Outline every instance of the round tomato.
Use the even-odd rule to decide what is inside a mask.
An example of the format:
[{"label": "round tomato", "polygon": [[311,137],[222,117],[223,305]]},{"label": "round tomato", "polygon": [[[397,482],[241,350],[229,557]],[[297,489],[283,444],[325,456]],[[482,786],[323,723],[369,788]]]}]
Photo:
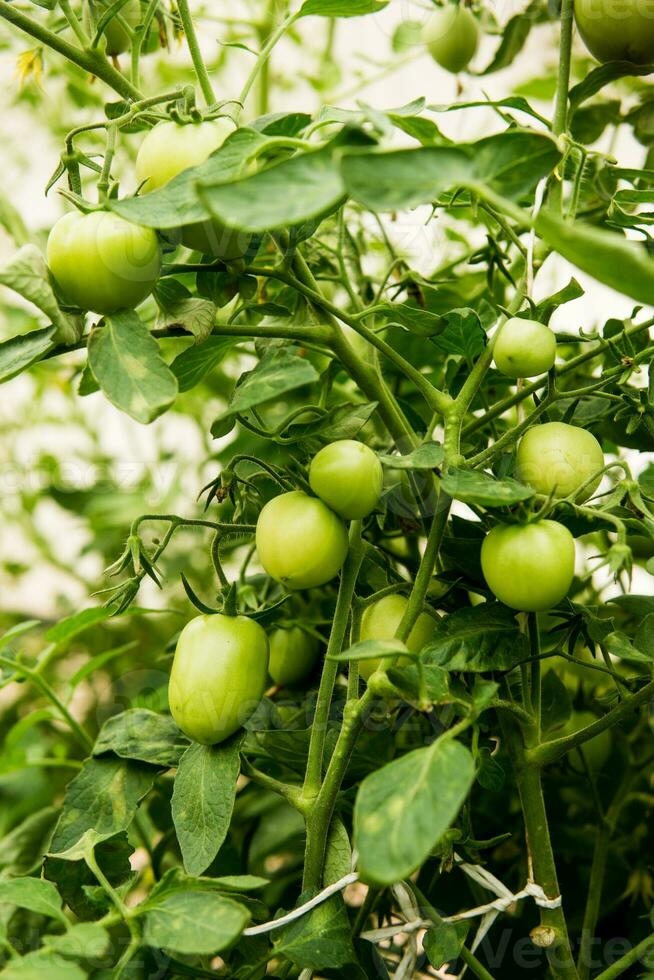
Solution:
[{"label": "round tomato", "polygon": [[[136,162],[136,174],[139,184],[146,193],[162,187],[184,170],[202,164],[219,147],[234,129],[233,123],[225,118],[182,125],[172,121],[160,122],[145,137],[138,151]],[[182,225],[180,231],[181,243],[189,248],[227,260],[241,258],[247,251],[252,236],[247,233],[227,228],[214,219],[206,221]]]},{"label": "round tomato", "polygon": [[[106,54],[111,57],[115,57],[128,50],[130,43],[130,37],[117,17],[113,17],[109,22],[104,30],[104,35],[106,42]],[[139,0],[130,0],[121,7],[119,12],[122,19],[133,29],[138,25],[141,19],[141,10]],[[111,5],[112,0],[97,0],[96,5],[98,19],[103,16]]]},{"label": "round tomato", "polygon": [[318,640],[299,627],[283,628],[274,629],[269,638],[270,650],[269,675],[276,684],[285,686],[297,684],[309,675],[317,659],[319,650]]},{"label": "round tomato", "polygon": [[574,540],[569,530],[559,522],[542,520],[526,525],[498,525],[487,534],[482,544],[481,557],[482,570],[488,586],[497,598],[511,608],[522,611],[544,611],[558,604],[568,592],[574,576],[575,556]]},{"label": "round tomato", "polygon": [[346,528],[341,519],[320,500],[299,491],[291,491],[272,499],[261,509],[256,530],[256,544],[261,563],[268,574],[291,590],[312,588],[325,584],[335,577],[341,569],[348,551],[348,537]]},{"label": "round tomato", "polygon": [[178,639],[169,684],[169,702],[172,715],[177,725],[190,739],[205,744],[214,744],[227,738],[246,722],[259,703],[266,687],[269,655],[268,638],[263,628],[247,616],[199,615],[185,626]]},{"label": "round tomato", "polygon": [[371,449],[362,443],[354,440],[340,440],[325,446],[313,459],[310,466],[309,479],[312,490],[333,510],[345,519],[351,520],[365,518],[379,503],[383,486],[383,470],[380,461]]},{"label": "round tomato", "polygon": [[575,19],[581,36],[591,54],[600,62],[623,61],[639,64],[649,64],[653,61],[654,39],[654,11],[650,0],[621,0],[618,4],[612,0],[575,0]]},{"label": "round tomato", "polygon": [[[579,750],[583,753],[584,760],[591,774],[597,776],[610,757],[612,743],[610,730],[605,730],[570,753],[568,757],[577,769],[579,762]],[[598,718],[593,712],[586,710],[573,711],[569,719],[562,729],[555,730],[549,734],[549,739],[560,738],[574,733],[596,722]]]},{"label": "round tomato", "polygon": [[151,229],[138,226],[110,212],[97,211],[85,215],[78,212],[71,212],[59,219],[50,232],[47,245],[48,264],[64,300],[71,305],[100,314],[109,314],[124,308],[133,308],[150,294],[158,278],[161,266],[161,253],[156,233]]},{"label": "round tomato", "polygon": [[508,319],[501,329],[493,349],[494,361],[497,368],[502,374],[512,378],[532,378],[548,372],[554,364],[556,356],[556,337],[549,327],[537,321],[518,318]]},{"label": "round tomato", "polygon": [[[534,426],[526,432],[520,443],[517,453],[517,470],[519,479],[533,487],[540,495],[561,498],[571,495],[604,466],[604,456],[599,442],[590,432],[577,426],[559,422],[552,422]],[[577,502],[582,502],[593,494],[601,482],[601,473],[577,496]]]},{"label": "round tomato", "polygon": [[[394,638],[409,601],[401,595],[392,594],[365,608],[362,618],[360,640],[390,640]],[[436,624],[434,618],[427,613],[421,612],[406,641],[406,647],[410,652],[417,653],[432,639]],[[368,679],[385,658],[373,658],[359,661],[359,670],[362,677]],[[400,657],[397,664],[409,664],[413,662],[412,658]]]},{"label": "round tomato", "polygon": [[479,42],[479,27],[476,18],[465,6],[448,3],[432,15],[423,27],[423,39],[435,61],[449,72],[457,73],[465,69],[476,53]]}]

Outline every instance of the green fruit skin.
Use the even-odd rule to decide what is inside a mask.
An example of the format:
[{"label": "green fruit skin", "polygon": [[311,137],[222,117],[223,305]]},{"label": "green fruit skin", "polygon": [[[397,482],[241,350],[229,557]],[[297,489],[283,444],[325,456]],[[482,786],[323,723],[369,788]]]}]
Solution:
[{"label": "green fruit skin", "polygon": [[[213,152],[219,148],[234,129],[233,124],[224,118],[182,125],[172,121],[159,123],[145,137],[138,151],[135,168],[138,183],[144,194],[160,188],[186,169],[203,164]],[[227,260],[241,258],[246,254],[252,238],[250,234],[226,227],[213,219],[207,221],[181,225],[179,235],[182,244],[189,248]]]},{"label": "green fruit skin", "polygon": [[580,35],[591,54],[600,62],[626,61],[638,64],[648,64],[654,61],[654,0],[575,0],[575,18]]},{"label": "green fruit skin", "polygon": [[325,446],[313,459],[310,467],[309,480],[312,491],[345,520],[361,519],[369,515],[379,503],[383,487],[383,469],[379,460],[371,449],[363,443],[353,440],[340,440]]},{"label": "green fruit skin", "polygon": [[[517,474],[519,479],[532,487],[541,495],[561,498],[570,496],[604,466],[604,456],[599,442],[590,432],[577,426],[559,422],[550,422],[530,428],[520,442],[517,453]],[[575,499],[581,503],[593,494],[601,482],[601,474],[581,491]]]},{"label": "green fruit skin", "polygon": [[269,668],[269,675],[276,684],[284,686],[294,685],[304,680],[311,672],[317,660],[319,652],[319,644],[317,639],[298,627],[275,629],[269,636],[270,653]]},{"label": "green fruit skin", "polygon": [[518,318],[511,318],[504,324],[497,338],[493,351],[495,365],[502,374],[512,378],[533,378],[548,372],[554,365],[556,357],[556,336],[550,328],[537,321]]},{"label": "green fruit skin", "polygon": [[269,648],[267,634],[259,624],[245,616],[232,617],[218,614],[197,616],[183,628],[178,640],[169,682],[169,703],[173,718],[180,729],[192,740],[209,745],[223,741],[243,725],[259,704],[267,683]]},{"label": "green fruit skin", "polygon": [[78,212],[68,213],[56,222],[49,235],[47,246],[47,261],[60,292],[67,303],[100,314],[110,314],[120,309],[135,307],[151,293],[160,273],[161,253],[156,233],[152,229],[141,227],[109,212],[99,211],[84,215]]},{"label": "green fruit skin", "polygon": [[[360,640],[390,640],[394,638],[409,601],[401,595],[388,595],[366,608],[362,616]],[[413,653],[419,653],[432,639],[436,626],[434,618],[424,611],[419,616],[406,641],[406,648]],[[372,658],[359,661],[359,673],[366,681],[386,658]],[[413,663],[412,658],[400,657],[397,665]]]},{"label": "green fruit skin", "polygon": [[307,589],[323,585],[332,580],[340,571],[348,551],[348,537],[346,528],[341,519],[320,500],[299,491],[293,491],[274,498],[263,507],[257,523],[256,544],[260,560],[266,573],[290,590]]},{"label": "green fruit skin", "polygon": [[[596,775],[602,770],[609,758],[611,751],[612,742],[610,730],[605,730],[579,747],[591,774]],[[550,739],[558,738],[570,735],[596,722],[599,717],[592,712],[584,709],[584,711],[574,711],[562,730],[555,731],[548,735]],[[578,754],[579,750],[575,749],[568,755],[574,765],[579,763]]]},{"label": "green fruit skin", "polygon": [[[104,31],[104,35],[106,42],[106,54],[111,57],[115,57],[127,51],[130,45],[130,37],[116,17],[114,17],[108,24]],[[135,28],[141,20],[141,10],[139,0],[129,0],[120,10],[120,15],[130,27]],[[100,0],[96,5],[99,18],[104,14],[111,4],[112,0]]]},{"label": "green fruit skin", "polygon": [[575,563],[575,543],[570,531],[559,522],[543,520],[526,525],[501,525],[492,529],[484,539],[481,552],[482,571],[489,587],[497,598],[511,608],[522,611],[544,611],[558,604],[567,593],[573,580]]},{"label": "green fruit skin", "polygon": [[449,4],[433,14],[423,27],[423,40],[435,61],[448,71],[455,74],[466,68],[474,56],[478,48],[480,33],[478,23],[473,14],[466,7]]}]

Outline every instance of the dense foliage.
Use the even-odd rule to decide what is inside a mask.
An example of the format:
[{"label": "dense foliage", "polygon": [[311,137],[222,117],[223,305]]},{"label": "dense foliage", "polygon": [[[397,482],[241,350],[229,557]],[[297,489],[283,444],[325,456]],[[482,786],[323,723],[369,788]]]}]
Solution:
[{"label": "dense foliage", "polygon": [[[533,2],[501,24],[486,4],[402,7],[381,76],[427,51],[445,71],[507,78],[504,97],[441,102],[415,78],[415,100],[395,108],[328,95],[346,84],[338,46],[392,11],[382,0],[275,0],[190,7],[188,0],[0,0],[3,48],[19,58],[24,85],[14,98],[59,140],[61,157],[45,191],[58,188],[69,210],[45,234],[33,233],[8,199],[1,200],[0,221],[16,247],[2,268],[0,382],[31,384],[19,427],[48,421],[56,394],[68,407],[32,466],[39,480],[22,480],[2,509],[4,525],[20,524],[31,542],[31,558],[3,559],[5,579],[21,579],[31,561],[74,579],[81,600],[40,621],[3,604],[0,656],[3,749],[0,758],[0,961],[7,980],[182,977],[388,977],[473,975],[484,980],[530,975],[577,980],[654,975],[651,700],[654,693],[654,470],[646,455],[654,448],[652,197],[652,22],[634,0],[619,8],[582,0],[575,45],[572,2]],[[137,424],[154,465],[124,487],[111,467],[101,416],[85,408],[102,400]],[[307,56],[315,107],[277,110],[293,99],[288,59]],[[77,555],[43,532],[44,518],[72,514],[86,535]],[[452,111],[474,121],[483,106],[495,123],[465,143],[444,135]],[[569,312],[586,289],[602,298],[598,325]],[[66,486],[66,451],[93,474],[86,486]],[[556,33],[555,71],[528,58]],[[547,288],[552,262],[570,271],[562,287]],[[81,445],[58,454],[67,427],[83,434]],[[17,470],[21,452],[7,437],[7,469]],[[632,304],[628,317],[616,314],[619,293]],[[169,462],[176,475],[163,486],[157,477]]]}]

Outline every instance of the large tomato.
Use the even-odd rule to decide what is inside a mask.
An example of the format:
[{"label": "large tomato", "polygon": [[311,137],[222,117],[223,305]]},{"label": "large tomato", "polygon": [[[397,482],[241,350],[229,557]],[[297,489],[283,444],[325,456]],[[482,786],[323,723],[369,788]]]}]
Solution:
[{"label": "large tomato", "polygon": [[214,744],[227,738],[246,722],[259,703],[266,687],[269,651],[267,634],[260,625],[248,617],[216,614],[196,617],[185,626],[178,639],[169,684],[169,702],[172,715],[179,728],[192,740],[206,744]]},{"label": "large tomato", "polygon": [[[366,608],[362,617],[360,640],[390,640],[394,638],[409,601],[403,596],[393,594],[384,597]],[[436,624],[434,618],[427,613],[421,612],[406,641],[406,648],[413,653],[418,653],[432,639]],[[367,680],[385,658],[373,658],[359,661],[359,672]],[[397,664],[413,662],[412,658],[400,657]]]},{"label": "large tomato", "polygon": [[481,559],[483,574],[490,589],[499,600],[514,609],[522,611],[544,611],[558,604],[568,592],[574,576],[575,546],[571,533],[563,524],[549,520],[541,520],[525,525],[498,525],[488,533],[482,544]]},{"label": "large tomato", "polygon": [[500,372],[511,378],[532,378],[548,372],[554,364],[556,356],[556,336],[549,327],[537,321],[524,319],[515,317],[508,320],[501,328],[493,349],[495,365]]},{"label": "large tomato", "polygon": [[383,471],[381,463],[373,451],[363,443],[353,440],[340,440],[323,447],[312,460],[309,475],[310,485],[315,494],[344,519],[352,520],[366,517],[379,503],[383,486]]},{"label": "large tomato", "polygon": [[319,651],[319,641],[298,626],[287,628],[280,627],[274,630],[269,637],[270,650],[269,671],[270,676],[275,683],[283,686],[296,684],[306,678],[310,673],[317,659]]},{"label": "large tomato", "polygon": [[[539,494],[561,498],[571,495],[604,466],[604,456],[599,442],[590,432],[577,426],[559,422],[551,422],[531,427],[521,440],[517,453],[517,468],[519,479],[533,487]],[[577,495],[577,502],[581,502],[593,494],[601,482],[601,473]]]},{"label": "large tomato", "polygon": [[346,528],[341,519],[320,500],[299,491],[292,491],[272,499],[262,509],[257,523],[256,544],[261,563],[268,574],[291,590],[312,588],[325,584],[335,577],[341,569],[348,550],[348,537]]},{"label": "large tomato", "polygon": [[[198,123],[180,124],[173,121],[159,123],[145,137],[138,151],[136,162],[136,174],[139,184],[145,193],[162,187],[184,170],[202,163],[221,145],[234,128],[229,120],[221,118]],[[227,260],[239,258],[245,255],[252,235],[227,228],[216,220],[211,220],[184,225],[180,214],[181,241],[186,247]]]},{"label": "large tomato", "polygon": [[471,11],[462,5],[448,4],[436,11],[423,27],[423,39],[435,61],[449,72],[457,73],[465,69],[476,53],[479,42],[479,25]]},{"label": "large tomato", "polygon": [[591,53],[601,62],[626,61],[638,64],[650,64],[654,59],[654,9],[651,0],[581,0],[575,0],[575,16],[580,35]]},{"label": "large tomato", "polygon": [[158,278],[161,266],[161,253],[156,233],[151,229],[138,226],[110,212],[97,211],[84,215],[76,211],[65,215],[52,227],[47,244],[47,258],[50,269],[63,298],[68,304],[100,314],[109,314],[124,308],[133,308],[150,294]]}]

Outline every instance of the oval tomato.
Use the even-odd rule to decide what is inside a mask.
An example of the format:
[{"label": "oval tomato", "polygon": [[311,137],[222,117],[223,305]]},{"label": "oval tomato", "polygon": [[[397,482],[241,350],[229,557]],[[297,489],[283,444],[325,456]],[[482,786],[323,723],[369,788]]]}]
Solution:
[{"label": "oval tomato", "polygon": [[199,615],[186,625],[179,636],[169,682],[169,702],[172,715],[177,725],[190,739],[205,744],[214,744],[227,738],[246,722],[261,700],[267,681],[269,651],[267,634],[260,625],[247,616]]},{"label": "oval tomato", "polygon": [[110,212],[97,211],[85,215],[78,212],[71,212],[59,219],[50,232],[47,245],[48,264],[64,300],[71,305],[100,314],[109,314],[124,308],[133,308],[150,294],[158,278],[161,266],[161,253],[156,233],[151,229],[138,226]]},{"label": "oval tomato", "polygon": [[341,569],[348,550],[348,537],[346,528],[341,519],[320,500],[299,491],[292,491],[273,498],[262,509],[257,523],[256,544],[261,563],[268,574],[291,590],[311,588],[325,584],[335,577]]},{"label": "oval tomato", "polygon": [[338,514],[345,519],[351,520],[365,518],[379,503],[383,486],[383,471],[381,463],[372,450],[363,443],[353,440],[340,440],[326,446],[317,453],[310,464],[309,481],[313,492]]},{"label": "oval tomato", "polygon": [[579,32],[589,51],[599,62],[624,61],[639,64],[650,64],[654,57],[654,10],[649,0],[622,0],[617,4],[612,0],[575,0],[574,11]]},{"label": "oval tomato", "polygon": [[[604,466],[604,456],[599,442],[590,432],[577,426],[559,422],[552,422],[534,426],[526,432],[519,445],[517,453],[517,474],[519,479],[533,487],[539,494],[561,498],[571,495]],[[577,495],[577,502],[582,502],[593,494],[601,482],[601,473]]]},{"label": "oval tomato", "polygon": [[574,577],[575,545],[570,531],[562,524],[549,520],[543,520],[525,525],[498,525],[487,534],[482,544],[481,559],[483,574],[490,589],[499,600],[514,609],[522,611],[543,611],[557,605],[567,593]]},{"label": "oval tomato", "polygon": [[474,56],[478,48],[480,32],[477,20],[467,7],[448,3],[432,15],[423,27],[423,40],[435,61],[449,72],[457,73],[465,69]]},{"label": "oval tomato", "polygon": [[[395,593],[382,598],[365,609],[362,618],[360,640],[390,640],[394,638],[408,604],[408,599]],[[418,653],[433,637],[436,625],[434,617],[423,611],[419,616],[406,641],[406,648],[413,653]],[[361,677],[368,679],[385,658],[372,658],[359,661],[359,669]],[[412,658],[400,657],[397,665],[413,663]]]},{"label": "oval tomato", "polygon": [[512,378],[533,378],[548,372],[554,364],[556,356],[556,337],[552,330],[540,322],[515,317],[506,321],[499,333],[493,349],[494,362],[498,370],[505,375]]},{"label": "oval tomato", "polygon": [[319,649],[318,640],[299,627],[285,628],[281,627],[276,629],[270,634],[269,641],[270,648],[269,675],[276,684],[284,686],[297,684],[309,675],[318,657]]},{"label": "oval tomato", "polygon": [[[138,151],[136,162],[136,174],[139,184],[146,193],[162,187],[184,170],[201,164],[219,147],[234,129],[233,123],[224,118],[199,123],[179,124],[173,121],[160,122],[145,137]],[[247,251],[252,236],[247,233],[227,228],[214,219],[208,221],[182,225],[180,232],[182,244],[189,248],[227,260],[241,258]]]}]

